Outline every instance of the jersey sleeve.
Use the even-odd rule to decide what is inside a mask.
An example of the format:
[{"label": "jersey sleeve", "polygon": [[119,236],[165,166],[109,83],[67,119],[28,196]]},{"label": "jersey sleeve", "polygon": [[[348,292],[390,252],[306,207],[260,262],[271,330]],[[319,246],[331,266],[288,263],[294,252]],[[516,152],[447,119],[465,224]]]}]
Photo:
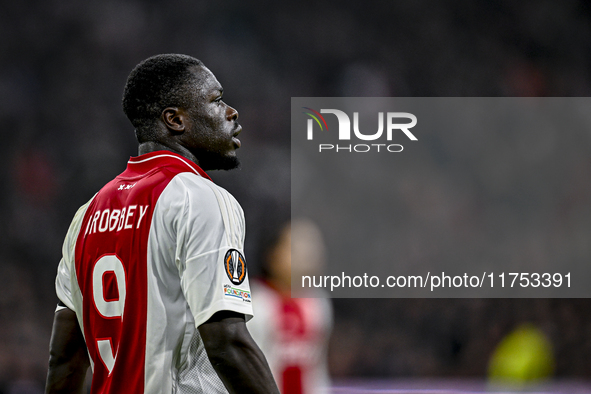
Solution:
[{"label": "jersey sleeve", "polygon": [[211,181],[196,177],[191,174],[180,174],[174,179],[182,184],[183,196],[182,205],[176,225],[177,239],[177,252],[175,262],[179,271],[181,286],[194,318],[197,327],[205,322],[216,312],[226,310],[242,313],[248,321],[252,316],[251,295],[243,247],[245,234],[244,214],[238,202],[225,190],[217,186]]},{"label": "jersey sleeve", "polygon": [[90,201],[81,207],[76,213],[71,223],[65,238],[62,249],[62,258],[58,266],[58,270],[56,280],[56,292],[57,296],[63,305],[58,305],[56,311],[64,309],[64,305],[75,312],[75,306],[73,296],[73,283],[76,279],[75,270],[75,247],[77,239],[84,216]]}]

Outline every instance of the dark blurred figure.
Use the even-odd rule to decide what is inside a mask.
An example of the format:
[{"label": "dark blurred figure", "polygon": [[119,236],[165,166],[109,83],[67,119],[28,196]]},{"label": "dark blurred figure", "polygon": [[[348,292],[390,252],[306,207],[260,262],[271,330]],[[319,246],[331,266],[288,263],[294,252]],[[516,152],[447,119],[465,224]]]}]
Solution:
[{"label": "dark blurred figure", "polygon": [[[327,346],[332,324],[332,306],[327,298],[291,298],[291,274],[298,279],[302,275],[313,275],[321,273],[324,264],[325,248],[320,230],[314,223],[308,220],[297,220],[286,223],[272,238],[267,244],[264,256],[262,279],[252,283],[253,297],[256,301],[255,316],[248,324],[250,332],[266,356],[282,394],[326,393],[330,383],[327,365]],[[309,297],[318,297],[322,295],[310,291]]]}]

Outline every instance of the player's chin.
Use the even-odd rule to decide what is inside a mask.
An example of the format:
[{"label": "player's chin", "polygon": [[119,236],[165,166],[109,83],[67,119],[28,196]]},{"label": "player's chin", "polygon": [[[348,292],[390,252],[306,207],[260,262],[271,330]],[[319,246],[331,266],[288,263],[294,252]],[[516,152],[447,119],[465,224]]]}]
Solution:
[{"label": "player's chin", "polygon": [[235,169],[240,167],[240,161],[236,155],[234,151],[230,154],[221,156],[210,156],[204,159],[206,160],[200,160],[200,165],[202,169],[206,170],[230,170]]},{"label": "player's chin", "polygon": [[240,162],[240,161],[236,155],[231,156],[227,157],[222,161],[220,168],[217,169],[221,170],[230,170],[240,168],[241,163]]}]

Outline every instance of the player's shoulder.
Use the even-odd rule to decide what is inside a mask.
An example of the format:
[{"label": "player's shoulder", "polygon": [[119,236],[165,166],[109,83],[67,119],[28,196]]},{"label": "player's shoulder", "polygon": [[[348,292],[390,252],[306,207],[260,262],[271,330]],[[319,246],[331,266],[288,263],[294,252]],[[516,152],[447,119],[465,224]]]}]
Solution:
[{"label": "player's shoulder", "polygon": [[95,199],[96,193],[94,196],[77,210],[71,222],[65,237],[62,248],[62,252],[63,256],[68,264],[73,264],[74,258],[74,252],[76,244],[84,219],[86,213],[91,203]]},{"label": "player's shoulder", "polygon": [[96,197],[98,193],[86,202],[86,203],[79,207],[74,216],[71,222],[68,230],[67,237],[76,237],[79,229],[84,219],[85,214],[89,207]]},{"label": "player's shoulder", "polygon": [[159,198],[155,213],[156,217],[177,217],[179,225],[199,222],[203,226],[206,222],[209,227],[225,228],[241,234],[244,232],[244,212],[234,197],[224,189],[208,179],[188,172],[184,172],[176,175],[167,186]]},{"label": "player's shoulder", "polygon": [[227,208],[241,209],[239,204],[232,194],[212,181],[199,175],[188,172],[184,172],[177,175],[172,179],[166,190],[170,195],[175,195],[179,198],[187,199],[193,203],[201,205],[218,205]]}]

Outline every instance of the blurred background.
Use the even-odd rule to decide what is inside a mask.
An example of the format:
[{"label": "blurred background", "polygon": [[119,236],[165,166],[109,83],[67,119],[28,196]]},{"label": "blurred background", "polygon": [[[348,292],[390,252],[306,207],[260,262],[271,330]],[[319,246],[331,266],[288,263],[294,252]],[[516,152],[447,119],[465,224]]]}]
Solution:
[{"label": "blurred background", "polygon": [[[506,0],[386,1],[325,1],[274,2],[153,0],[84,2],[69,0],[1,1],[0,24],[1,169],[0,220],[0,393],[38,392],[44,385],[52,318],[56,302],[54,280],[64,235],[76,210],[104,184],[123,170],[129,156],[137,155],[133,130],[121,109],[121,95],[127,75],[138,62],[157,53],[184,53],[201,59],[216,75],[225,89],[225,101],[240,111],[242,169],[227,173],[212,173],[213,179],[234,194],[244,207],[247,223],[246,253],[252,277],[261,273],[265,242],[290,216],[290,98],[306,96],[589,96],[591,92],[591,3],[583,0],[520,2]],[[577,380],[591,378],[591,301],[587,299],[409,299],[333,299],[334,320],[328,355],[328,369],[334,383],[351,379],[438,378],[484,378],[498,343],[522,324],[532,324],[551,343],[555,379]],[[578,157],[572,164],[573,179],[564,200],[549,203],[573,220],[580,220],[581,233],[556,241],[589,252],[591,216],[591,157]],[[527,248],[532,255],[543,253],[543,245],[534,238]],[[531,182],[554,182],[557,189],[563,180],[539,176]]]}]

